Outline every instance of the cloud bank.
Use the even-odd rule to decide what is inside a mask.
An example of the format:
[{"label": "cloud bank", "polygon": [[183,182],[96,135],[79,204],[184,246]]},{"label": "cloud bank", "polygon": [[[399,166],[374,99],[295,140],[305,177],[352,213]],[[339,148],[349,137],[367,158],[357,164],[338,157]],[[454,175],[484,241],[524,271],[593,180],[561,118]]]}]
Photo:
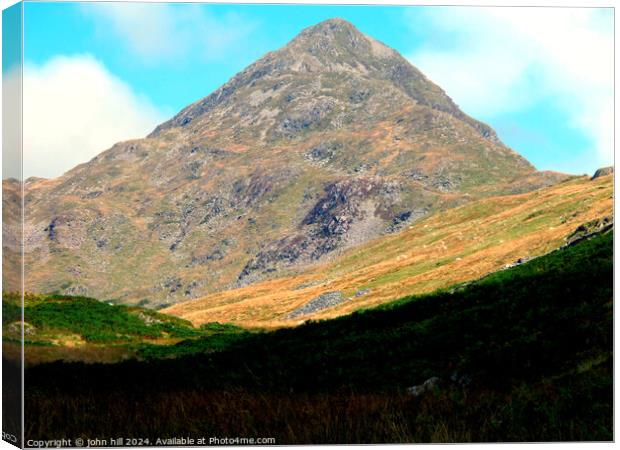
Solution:
[{"label": "cloud bank", "polygon": [[85,162],[118,141],[145,136],[167,116],[150,103],[148,99],[136,93],[124,82],[109,72],[100,61],[88,55],[56,56],[42,65],[27,64],[24,69],[23,126],[24,176],[55,177],[78,164]]},{"label": "cloud bank", "polygon": [[154,64],[178,61],[197,56],[205,60],[225,56],[230,47],[244,38],[254,29],[254,23],[234,13],[216,15],[209,12],[203,5],[193,4],[137,3],[124,3],[110,2],[104,3],[83,4],[82,11],[89,17],[93,19],[100,32],[105,36],[112,32],[125,41],[134,55],[144,63]]},{"label": "cloud bank", "polygon": [[2,179],[12,178],[21,179],[21,111],[20,107],[21,103],[21,66],[16,65],[2,73],[2,106],[3,110],[2,119]]},{"label": "cloud bank", "polygon": [[428,8],[420,15],[410,17],[412,26],[419,20],[429,21],[438,36],[449,36],[440,40],[428,39],[425,44],[409,56],[410,61],[437,83],[469,114],[488,120],[496,116],[517,112],[537,104],[551,102],[569,117],[569,126],[578,130],[592,142],[592,158],[597,159],[599,164],[612,164],[613,157],[613,14],[610,10],[577,8],[457,8]]}]

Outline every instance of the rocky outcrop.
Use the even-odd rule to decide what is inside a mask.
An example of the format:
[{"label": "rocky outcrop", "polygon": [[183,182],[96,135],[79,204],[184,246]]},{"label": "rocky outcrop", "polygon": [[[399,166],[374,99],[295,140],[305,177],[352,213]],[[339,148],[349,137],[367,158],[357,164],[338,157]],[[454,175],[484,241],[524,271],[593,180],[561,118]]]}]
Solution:
[{"label": "rocky outcrop", "polygon": [[240,285],[248,284],[260,278],[261,275],[266,275],[275,272],[282,267],[287,267],[298,261],[303,255],[307,255],[307,252],[312,243],[312,238],[303,234],[298,234],[293,236],[289,236],[269,244],[246,263],[237,278]]},{"label": "rocky outcrop", "polygon": [[614,173],[614,167],[612,166],[608,166],[610,167],[599,168],[594,174],[591,178],[591,180],[594,180],[600,177],[610,175]]},{"label": "rocky outcrop", "polygon": [[330,238],[346,234],[352,222],[362,214],[361,203],[377,195],[382,185],[380,181],[369,179],[360,178],[341,181],[328,185],[325,189],[325,194],[316,204],[303,220],[301,225],[316,225],[323,237]]},{"label": "rocky outcrop", "polygon": [[605,216],[605,217],[587,222],[581,225],[572,233],[566,238],[566,245],[568,246],[573,245],[583,240],[599,234],[604,233],[612,229],[614,224],[613,221],[613,217],[609,216]]},{"label": "rocky outcrop", "polygon": [[313,299],[301,307],[296,309],[286,316],[287,319],[294,319],[304,315],[320,311],[340,304],[348,300],[340,292],[327,292]]},{"label": "rocky outcrop", "polygon": [[275,241],[266,243],[256,256],[250,259],[238,276],[238,281],[244,285],[258,278],[257,276],[271,274],[282,268],[298,264],[315,262],[335,251],[343,249],[358,242],[363,242],[384,232],[395,232],[406,224],[425,215],[429,209],[419,209],[397,213],[394,217],[390,211],[397,202],[398,186],[380,179],[364,178],[344,179],[326,186],[323,194],[301,221],[297,232]]}]

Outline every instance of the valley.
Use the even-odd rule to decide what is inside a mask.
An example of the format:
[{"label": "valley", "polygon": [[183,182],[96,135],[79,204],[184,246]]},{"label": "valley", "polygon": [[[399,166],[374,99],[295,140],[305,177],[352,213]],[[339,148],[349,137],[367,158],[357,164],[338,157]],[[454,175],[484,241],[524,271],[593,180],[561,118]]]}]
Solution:
[{"label": "valley", "polygon": [[[273,329],[297,327],[308,321],[327,320],[391,304],[399,298],[454,290],[544,255],[591,233],[596,233],[613,226],[613,178],[607,175],[595,179],[576,177],[551,187],[529,193],[488,198],[434,214],[396,233],[388,234],[347,252],[330,262],[288,277],[278,278],[176,305],[158,312],[138,306],[126,306],[116,301],[103,301],[60,294],[46,295],[28,294],[25,299],[26,362],[31,365],[60,360],[113,363],[132,358],[173,357],[202,352],[218,351],[224,346]],[[4,293],[4,350],[6,355],[19,356],[19,295]]]},{"label": "valley", "polygon": [[[608,229],[559,250],[454,290],[402,298],[397,302],[334,319],[253,335],[213,350],[179,354],[172,360],[165,353],[141,360],[132,359],[115,364],[60,362],[36,365],[26,369],[27,436],[38,439],[74,435],[105,436],[113,432],[153,440],[169,436],[229,435],[234,432],[249,436],[265,433],[281,444],[364,442],[456,442],[603,440],[612,439],[613,357],[612,353],[613,329],[613,231]],[[412,395],[413,389],[423,384],[432,379],[433,387]]]}]

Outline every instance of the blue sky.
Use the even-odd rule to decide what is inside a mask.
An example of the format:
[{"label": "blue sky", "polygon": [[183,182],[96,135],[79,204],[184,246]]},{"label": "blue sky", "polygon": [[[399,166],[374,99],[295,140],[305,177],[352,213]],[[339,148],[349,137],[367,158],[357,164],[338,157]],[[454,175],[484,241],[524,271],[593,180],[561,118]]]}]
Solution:
[{"label": "blue sky", "polygon": [[13,37],[21,35],[21,27],[22,23],[21,18],[21,5],[14,5],[3,12],[3,17],[2,40],[3,44],[2,61],[3,72],[9,70],[20,63],[21,57],[21,48],[20,41]]},{"label": "blue sky", "polygon": [[540,168],[575,173],[591,173],[599,166],[613,163],[613,13],[611,9],[541,8],[397,7],[361,6],[43,3],[25,3],[25,148],[33,150],[25,158],[25,175],[56,176],[104,150],[118,140],[144,136],[157,124],[188,104],[202,98],[260,56],[287,43],[304,28],[331,17],[341,17],[400,52],[447,92],[465,112],[493,126],[502,140]]}]

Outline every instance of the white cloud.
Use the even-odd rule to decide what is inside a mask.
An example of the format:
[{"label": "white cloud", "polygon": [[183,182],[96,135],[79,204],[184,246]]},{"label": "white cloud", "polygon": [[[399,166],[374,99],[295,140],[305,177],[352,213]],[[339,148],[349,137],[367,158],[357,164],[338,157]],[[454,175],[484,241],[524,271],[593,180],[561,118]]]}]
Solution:
[{"label": "white cloud", "polygon": [[21,66],[17,65],[2,74],[2,106],[3,110],[2,119],[2,179],[13,178],[19,179],[21,176],[21,109],[20,110],[21,100],[20,96],[21,88]]},{"label": "white cloud", "polygon": [[537,102],[553,102],[569,115],[571,126],[579,130],[592,141],[600,164],[610,164],[613,160],[613,16],[608,10],[577,8],[433,8],[425,11],[423,19],[430,22],[431,29],[450,36],[451,44],[430,40],[408,58],[446,91],[469,114],[488,119],[498,115],[520,111]]},{"label": "white cloud", "polygon": [[234,13],[230,13],[217,16],[208,12],[205,7],[197,4],[137,3],[108,2],[100,3],[84,4],[82,8],[85,14],[93,19],[102,35],[108,38],[111,31],[126,41],[133,54],[147,63],[174,62],[189,57],[197,57],[207,60],[227,55],[227,51],[254,28],[254,24]]},{"label": "white cloud", "polygon": [[24,128],[23,142],[24,150],[24,176],[56,177],[76,165],[87,161],[118,141],[145,136],[167,116],[151,104],[148,99],[135,93],[128,85],[108,71],[99,61],[88,55],[68,56],[58,56],[39,66],[26,64],[24,71],[24,96],[23,100]]}]

